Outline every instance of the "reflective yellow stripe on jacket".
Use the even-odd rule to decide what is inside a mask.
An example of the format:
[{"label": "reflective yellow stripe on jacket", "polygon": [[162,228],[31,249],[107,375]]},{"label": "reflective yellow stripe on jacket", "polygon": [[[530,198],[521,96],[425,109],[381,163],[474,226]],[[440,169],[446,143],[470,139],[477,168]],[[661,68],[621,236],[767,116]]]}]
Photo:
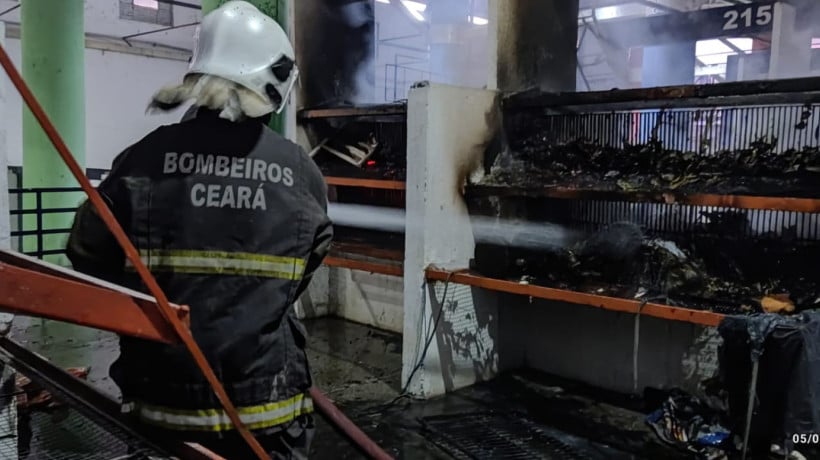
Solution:
[{"label": "reflective yellow stripe on jacket", "polygon": [[[247,276],[253,276],[291,280],[301,280],[305,267],[305,261],[298,258],[257,254],[215,251],[175,250],[152,250],[139,252],[142,260],[152,272],[169,272],[187,274]],[[126,269],[134,270],[130,261],[126,261]]]},{"label": "reflective yellow stripe on jacket", "polygon": [[[220,409],[194,410],[182,410],[162,407],[135,402],[124,406],[124,412],[132,414],[146,423],[172,430],[217,432],[233,430],[234,426],[225,412]],[[269,428],[287,423],[302,415],[313,413],[313,401],[307,394],[301,394],[283,401],[256,406],[237,408],[241,420],[249,430],[257,430]]]}]

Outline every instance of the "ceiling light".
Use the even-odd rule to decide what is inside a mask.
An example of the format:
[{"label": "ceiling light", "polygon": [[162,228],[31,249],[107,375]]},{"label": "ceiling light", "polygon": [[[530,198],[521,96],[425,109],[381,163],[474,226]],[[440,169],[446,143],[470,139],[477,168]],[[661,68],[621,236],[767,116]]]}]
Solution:
[{"label": "ceiling light", "polygon": [[594,9],[595,16],[597,20],[605,20],[612,19],[618,17],[619,12],[618,7],[614,6],[609,6],[611,7],[606,7]]},{"label": "ceiling light", "polygon": [[479,16],[474,16],[471,18],[471,22],[475,25],[487,25],[489,21],[488,20],[487,18],[477,17]]},{"label": "ceiling light", "polygon": [[426,4],[420,2],[409,0],[402,0],[402,3],[408,10],[416,20],[421,21],[425,20],[423,13],[426,10],[427,6]]},{"label": "ceiling light", "polygon": [[157,0],[133,0],[133,5],[135,6],[153,9],[158,10],[159,8],[159,4]]}]

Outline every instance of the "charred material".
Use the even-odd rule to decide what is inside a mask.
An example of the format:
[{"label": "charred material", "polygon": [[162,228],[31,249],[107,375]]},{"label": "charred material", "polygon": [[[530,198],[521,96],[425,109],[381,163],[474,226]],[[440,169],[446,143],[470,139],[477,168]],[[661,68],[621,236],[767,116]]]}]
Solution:
[{"label": "charred material", "polygon": [[820,196],[820,149],[813,147],[786,150],[783,154],[776,150],[777,141],[756,140],[748,149],[720,151],[713,155],[708,155],[665,148],[661,142],[657,141],[617,148],[586,140],[554,144],[542,133],[536,133],[513,144],[513,160],[507,168],[498,168],[480,184],[516,187],[547,187],[552,186],[603,191],[647,192],[660,191],[676,191],[684,193],[707,193],[775,196],[812,197]]},{"label": "charred material", "polygon": [[579,111],[564,107],[542,107],[542,113],[507,110],[504,115],[504,130],[508,141],[504,152],[487,165],[491,171],[477,186],[484,187],[514,187],[528,190],[551,188],[628,193],[722,194],[775,197],[820,197],[820,104],[808,99],[805,103],[767,106],[755,105],[702,109],[691,107],[668,108],[659,106],[653,110],[623,110],[603,111],[597,107]]},{"label": "charred material", "polygon": [[[575,221],[566,214],[554,213],[553,218],[563,225],[590,229],[586,237],[563,249],[546,248],[542,250],[522,249],[492,244],[477,244],[473,268],[485,275],[497,278],[520,279],[537,284],[569,290],[658,302],[670,305],[733,314],[773,311],[787,313],[815,308],[820,304],[820,276],[814,268],[820,253],[820,242],[799,240],[787,230],[775,235],[760,234],[757,238],[742,238],[737,236],[750,224],[743,213],[729,212],[711,213],[703,212],[702,220],[686,232],[655,232],[627,222],[619,222],[595,228]],[[474,199],[471,203],[473,210],[485,212],[500,205]],[[557,200],[530,200],[527,206],[556,210],[561,207],[548,202]],[[506,200],[502,208],[512,209],[517,206]]]},{"label": "charred material", "polygon": [[[520,94],[505,101],[504,130],[507,143],[492,160],[488,174],[465,189],[471,214],[509,219],[550,222],[588,233],[585,238],[562,249],[520,250],[511,246],[477,245],[475,267],[488,276],[528,281],[553,287],[726,313],[770,312],[787,313],[820,307],[820,275],[815,268],[820,251],[820,216],[814,203],[820,198],[820,107],[813,92],[799,89],[817,80],[797,80],[724,86],[682,87],[600,93],[573,93],[536,97]],[[752,96],[759,93],[789,93],[794,100],[765,106]],[[732,96],[742,97],[742,103],[730,106],[725,103]]]},{"label": "charred material", "polygon": [[[380,119],[366,119],[359,118],[351,120],[323,119],[312,122],[310,128],[313,135],[315,148],[311,155],[325,176],[404,181],[406,176],[406,128],[404,123],[397,123],[391,120],[386,122]],[[366,150],[373,149],[359,166],[329,152],[333,151],[347,153]]]}]

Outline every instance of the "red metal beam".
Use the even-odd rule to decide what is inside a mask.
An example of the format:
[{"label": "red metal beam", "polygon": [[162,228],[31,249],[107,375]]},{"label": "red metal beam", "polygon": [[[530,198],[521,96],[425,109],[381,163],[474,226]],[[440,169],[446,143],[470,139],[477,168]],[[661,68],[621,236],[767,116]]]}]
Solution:
[{"label": "red metal beam", "polygon": [[406,183],[403,181],[372,179],[368,179],[341,177],[332,177],[326,176],[325,180],[328,185],[336,186],[391,190],[406,190]]},{"label": "red metal beam", "polygon": [[407,115],[407,107],[403,104],[385,104],[378,105],[351,107],[344,107],[317,109],[309,109],[301,110],[298,114],[299,120],[305,120],[327,118],[332,118],[374,116],[382,116]]},{"label": "red metal beam", "polygon": [[484,277],[464,271],[449,271],[431,267],[426,270],[426,276],[428,280],[441,281],[447,281],[486,289],[548,300],[558,301],[615,311],[644,315],[669,320],[692,323],[703,326],[712,327],[717,327],[726,315],[706,311],[675,307],[660,304],[648,303],[641,308],[641,302],[635,300],[611,297],[545,287]]},{"label": "red metal beam", "polygon": [[[171,344],[179,343],[177,335],[173,329],[161,315],[154,301],[138,296],[131,295],[124,289],[116,290],[93,286],[85,283],[14,266],[0,261],[0,309],[17,314],[51,319],[104,330],[123,335]],[[189,322],[189,308],[172,305],[178,320],[187,326]]]},{"label": "red metal beam", "polygon": [[310,389],[310,395],[317,407],[331,422],[336,427],[356,445],[370,458],[377,460],[392,460],[392,457],[388,454],[375,443],[350,420],[323,394],[314,387]]},{"label": "red metal beam", "polygon": [[333,241],[331,248],[330,255],[343,258],[349,255],[362,256],[375,259],[401,263],[404,261],[404,251],[399,249],[394,249],[386,248],[364,243],[360,243],[339,241]]},{"label": "red metal beam", "polygon": [[329,256],[324,259],[324,264],[328,266],[335,267],[344,268],[361,271],[392,276],[403,277],[403,267],[399,265],[379,263],[359,260],[337,257]]}]

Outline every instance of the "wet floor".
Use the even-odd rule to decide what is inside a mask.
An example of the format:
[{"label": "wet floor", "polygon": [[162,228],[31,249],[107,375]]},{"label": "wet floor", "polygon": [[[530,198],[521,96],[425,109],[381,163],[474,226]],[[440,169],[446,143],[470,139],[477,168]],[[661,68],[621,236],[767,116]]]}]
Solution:
[{"label": "wet floor", "polygon": [[[524,374],[510,375],[429,401],[412,401],[399,397],[401,381],[401,337],[338,319],[325,318],[306,322],[310,337],[308,350],[316,386],[330,398],[365,432],[397,459],[506,458],[584,459],[589,460],[674,458],[654,444],[639,412],[606,403],[567,382],[554,382],[543,376]],[[108,368],[118,354],[116,337],[107,333],[50,322],[18,318],[12,334],[15,340],[64,367],[90,367],[89,382],[116,398],[119,392],[108,377]],[[311,459],[356,459],[364,457],[319,417]],[[58,439],[63,448],[75,438],[68,434]]]},{"label": "wet floor", "polygon": [[[599,392],[541,375],[521,373],[506,376],[429,401],[412,401],[406,398],[397,399],[401,384],[401,337],[337,319],[323,319],[307,323],[315,383],[335,401],[346,414],[389,453],[399,459],[502,458],[525,458],[601,460],[675,458],[664,447],[657,445],[643,422],[644,415],[616,397],[609,398]],[[362,458],[347,442],[320,420],[312,457],[319,459],[347,459]],[[529,453],[527,442],[541,444],[540,456],[502,455],[514,451]],[[470,425],[470,420],[482,422]]]}]

